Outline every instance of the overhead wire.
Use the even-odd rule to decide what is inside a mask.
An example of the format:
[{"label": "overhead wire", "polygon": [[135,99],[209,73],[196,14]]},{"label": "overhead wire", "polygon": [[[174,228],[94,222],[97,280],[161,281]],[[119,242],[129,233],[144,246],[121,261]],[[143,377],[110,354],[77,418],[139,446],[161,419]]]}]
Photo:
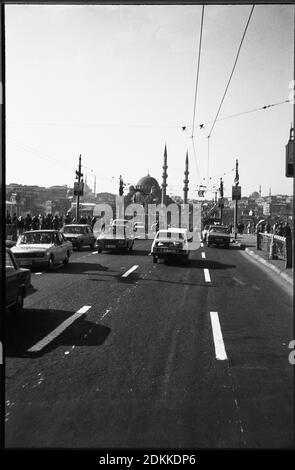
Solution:
[{"label": "overhead wire", "polygon": [[210,131],[208,137],[210,137],[214,128],[217,119],[222,106],[228,89],[235,70],[240,53],[243,42],[252,16],[255,6],[253,4],[248,18],[240,44],[237,53],[231,73],[227,84],[223,95],[214,120]]},{"label": "overhead wire", "polygon": [[201,51],[202,43],[203,27],[204,19],[204,5],[202,5],[201,21],[200,30],[199,43],[198,58],[196,76],[196,81],[194,99],[193,113],[192,126],[192,133],[191,137],[192,141],[193,154],[196,166],[197,174],[198,177],[201,183],[201,177],[198,164],[195,145],[194,138],[195,117],[196,115],[196,107],[198,91],[200,64]]},{"label": "overhead wire", "polygon": [[209,172],[210,150],[210,138],[211,136],[217,120],[222,106],[226,95],[232,78],[237,64],[241,49],[250,22],[255,6],[256,5],[252,5],[252,6],[241,40],[238,49],[232,70],[228,81],[223,95],[219,106],[215,117],[210,131],[207,137],[208,139],[208,145],[207,166],[207,181],[209,177]]}]

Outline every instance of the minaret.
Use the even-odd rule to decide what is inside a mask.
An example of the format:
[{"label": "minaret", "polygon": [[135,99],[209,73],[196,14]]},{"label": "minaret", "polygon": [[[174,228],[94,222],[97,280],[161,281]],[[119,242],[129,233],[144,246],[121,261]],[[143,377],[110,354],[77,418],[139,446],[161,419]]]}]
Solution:
[{"label": "minaret", "polygon": [[261,184],[259,187],[259,195],[261,198]]},{"label": "minaret", "polygon": [[164,156],[164,162],[162,168],[163,168],[163,172],[162,177],[163,177],[162,184],[162,199],[161,201],[163,205],[165,202],[166,197],[167,179],[168,176],[167,171],[168,166],[167,165],[167,150],[166,145],[165,143]]},{"label": "minaret", "polygon": [[184,204],[187,204],[188,202],[188,185],[189,181],[188,177],[189,173],[188,166],[189,166],[188,159],[188,152],[187,150],[185,164],[185,169],[184,173],[185,177],[184,182],[184,189],[183,187],[184,195],[183,200]]}]

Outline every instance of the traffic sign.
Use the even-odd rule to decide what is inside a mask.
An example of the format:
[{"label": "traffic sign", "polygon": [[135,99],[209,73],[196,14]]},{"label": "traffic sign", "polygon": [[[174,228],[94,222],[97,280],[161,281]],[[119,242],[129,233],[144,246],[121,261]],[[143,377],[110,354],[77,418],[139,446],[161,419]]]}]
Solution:
[{"label": "traffic sign", "polygon": [[232,186],[232,200],[240,200],[241,198],[241,186]]},{"label": "traffic sign", "polygon": [[83,196],[83,192],[84,184],[83,182],[75,182],[74,185],[74,195],[77,196]]},{"label": "traffic sign", "polygon": [[294,177],[294,137],[290,136],[290,138],[288,143],[286,146],[286,160],[285,171],[286,177]]}]

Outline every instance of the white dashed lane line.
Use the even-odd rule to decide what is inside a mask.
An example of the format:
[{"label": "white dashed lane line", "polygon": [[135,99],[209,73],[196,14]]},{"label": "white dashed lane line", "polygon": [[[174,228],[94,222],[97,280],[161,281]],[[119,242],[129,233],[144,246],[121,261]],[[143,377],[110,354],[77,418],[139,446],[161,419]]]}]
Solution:
[{"label": "white dashed lane line", "polygon": [[205,281],[207,282],[211,282],[210,274],[208,269],[206,267],[204,270]]},{"label": "white dashed lane line", "polygon": [[205,252],[202,252],[201,254],[202,258],[206,258],[206,256]]},{"label": "white dashed lane line", "polygon": [[210,312],[211,323],[212,327],[213,337],[214,342],[216,359],[219,360],[225,360],[227,359],[227,355],[226,353],[222,335],[221,328],[218,315],[218,312]]},{"label": "white dashed lane line", "polygon": [[29,349],[28,348],[28,352],[37,352],[41,350],[51,342],[58,336],[75,321],[81,316],[87,312],[91,307],[92,306],[84,306],[81,308],[75,313],[70,317],[66,319],[66,320],[50,333],[45,337]]},{"label": "white dashed lane line", "polygon": [[129,276],[129,274],[130,274],[134,271],[140,266],[136,265],[134,266],[124,273],[121,277],[125,278]]}]

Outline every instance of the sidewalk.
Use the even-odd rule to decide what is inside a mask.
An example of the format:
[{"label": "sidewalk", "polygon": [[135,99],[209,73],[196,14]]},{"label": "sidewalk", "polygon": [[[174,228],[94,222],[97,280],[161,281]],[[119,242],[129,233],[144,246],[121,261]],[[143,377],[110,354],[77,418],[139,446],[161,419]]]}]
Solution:
[{"label": "sidewalk", "polygon": [[257,250],[256,245],[256,235],[252,234],[243,234],[241,235],[237,235],[237,239],[234,241],[233,239],[232,247],[236,246],[240,248],[245,250],[245,253],[264,265],[271,269],[283,278],[293,286],[293,268],[285,268],[285,261],[279,259],[275,260],[269,259],[269,254],[265,251]]}]

